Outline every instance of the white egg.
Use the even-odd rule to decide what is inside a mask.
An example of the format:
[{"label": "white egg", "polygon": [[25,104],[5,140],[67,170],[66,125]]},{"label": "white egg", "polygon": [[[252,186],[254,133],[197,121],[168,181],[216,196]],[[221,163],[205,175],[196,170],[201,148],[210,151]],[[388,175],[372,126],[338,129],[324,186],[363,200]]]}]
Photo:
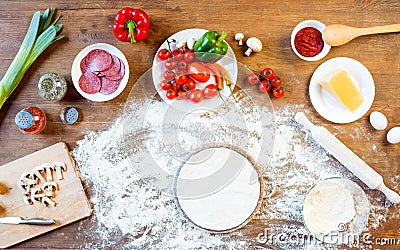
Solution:
[{"label": "white egg", "polygon": [[388,123],[387,119],[383,113],[375,111],[370,114],[370,122],[373,127],[377,130],[383,130],[387,127]]},{"label": "white egg", "polygon": [[400,127],[393,127],[392,130],[391,128],[387,134],[387,141],[392,144],[395,144],[400,142]]}]

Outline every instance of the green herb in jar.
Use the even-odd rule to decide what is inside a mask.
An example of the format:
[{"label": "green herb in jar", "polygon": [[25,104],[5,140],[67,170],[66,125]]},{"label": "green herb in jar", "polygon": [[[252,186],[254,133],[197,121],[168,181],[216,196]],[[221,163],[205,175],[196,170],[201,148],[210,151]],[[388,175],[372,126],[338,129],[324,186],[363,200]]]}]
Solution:
[{"label": "green herb in jar", "polygon": [[40,96],[46,100],[53,101],[60,101],[65,95],[67,91],[67,84],[65,78],[60,75],[56,73],[47,73],[43,75],[42,75],[39,81],[38,86],[38,91]]}]

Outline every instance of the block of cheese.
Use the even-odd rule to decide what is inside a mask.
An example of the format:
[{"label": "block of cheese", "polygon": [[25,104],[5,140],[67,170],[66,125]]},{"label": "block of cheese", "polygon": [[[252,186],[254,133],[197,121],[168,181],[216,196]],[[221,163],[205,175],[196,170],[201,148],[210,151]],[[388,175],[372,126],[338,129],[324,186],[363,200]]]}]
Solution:
[{"label": "block of cheese", "polygon": [[341,70],[331,77],[329,81],[321,83],[321,86],[328,91],[331,95],[342,103],[349,111],[354,112],[358,109],[359,106],[363,103],[364,99],[362,94],[353,82],[345,70]]}]

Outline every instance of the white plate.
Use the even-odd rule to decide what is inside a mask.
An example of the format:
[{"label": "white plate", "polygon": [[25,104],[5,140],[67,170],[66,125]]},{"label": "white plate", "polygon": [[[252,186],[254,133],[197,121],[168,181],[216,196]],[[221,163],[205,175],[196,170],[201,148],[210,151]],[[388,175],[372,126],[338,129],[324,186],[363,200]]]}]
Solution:
[{"label": "white plate", "polygon": [[[89,100],[97,102],[101,102],[108,101],[118,96],[125,88],[127,84],[129,77],[129,67],[127,59],[121,51],[115,47],[109,44],[102,43],[93,44],[88,46],[78,53],[73,62],[71,70],[71,75],[74,86],[77,91],[84,97]],[[100,93],[90,94],[85,93],[79,86],[79,79],[82,74],[80,67],[80,63],[85,56],[93,49],[102,49],[116,56],[121,59],[125,66],[125,75],[121,80],[119,86],[115,92],[109,95],[105,95]]]},{"label": "white plate", "polygon": [[[162,75],[165,70],[164,62],[159,59],[156,52],[153,62],[152,71],[153,83],[158,93],[166,103],[181,111],[185,112],[204,107],[213,109],[224,103],[219,96],[209,99],[203,99],[200,103],[196,104],[188,100],[170,100],[166,98],[166,91],[160,89],[160,83],[163,79]],[[232,81],[232,89],[234,88],[237,78],[237,63],[236,58],[232,49],[228,43],[228,52],[222,59],[216,62],[225,68],[229,74]],[[175,39],[176,41],[189,39],[192,37],[199,39],[208,30],[200,29],[186,29],[178,32],[170,36],[167,40]],[[210,77],[210,80],[204,83],[200,83],[196,82],[196,89],[202,89],[209,84],[215,83],[214,77]],[[229,88],[226,85],[220,93],[224,100],[229,97],[231,93]],[[168,48],[168,44],[166,40],[159,48],[157,52],[161,49]],[[175,43],[170,44],[172,50],[176,48]]]},{"label": "white plate", "polygon": [[[374,81],[371,74],[365,66],[356,60],[345,57],[337,57],[326,61],[323,63],[316,69],[311,78],[309,89],[310,98],[313,105],[316,110],[321,116],[330,121],[336,123],[349,123],[357,120],[367,113],[373,102],[375,94],[375,88]],[[337,100],[333,97],[324,89],[320,85],[321,82],[326,82],[336,73],[341,70],[345,70],[353,82],[363,95],[364,101],[358,109],[354,113],[349,111]]]}]

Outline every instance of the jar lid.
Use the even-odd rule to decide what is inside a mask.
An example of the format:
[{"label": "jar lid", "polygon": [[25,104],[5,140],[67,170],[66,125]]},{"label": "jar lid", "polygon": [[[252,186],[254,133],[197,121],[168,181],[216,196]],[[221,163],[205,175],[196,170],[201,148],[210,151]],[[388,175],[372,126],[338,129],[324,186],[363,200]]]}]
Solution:
[{"label": "jar lid", "polygon": [[61,111],[60,113],[60,117],[63,122],[64,123],[70,125],[76,123],[79,117],[79,115],[78,110],[74,107],[64,107]]},{"label": "jar lid", "polygon": [[34,122],[34,117],[32,113],[26,110],[22,110],[16,115],[15,120],[15,122],[18,128],[23,129],[27,129],[33,126]]}]

